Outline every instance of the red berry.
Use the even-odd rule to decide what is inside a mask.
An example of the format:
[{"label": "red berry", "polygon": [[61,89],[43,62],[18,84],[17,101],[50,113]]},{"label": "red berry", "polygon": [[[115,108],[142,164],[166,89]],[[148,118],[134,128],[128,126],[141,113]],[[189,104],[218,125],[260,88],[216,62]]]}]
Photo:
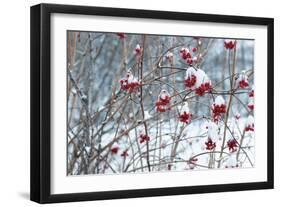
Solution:
[{"label": "red berry", "polygon": [[182,112],[184,113],[180,114],[179,119],[180,117],[180,122],[186,123],[186,124],[190,123],[192,115],[191,113]]},{"label": "red berry", "polygon": [[216,143],[211,140],[213,139],[209,138],[208,139],[206,143],[205,141],[206,149],[208,150],[212,150],[216,147]]},{"label": "red berry", "polygon": [[123,157],[127,157],[128,155],[128,154],[127,150],[124,150],[121,155]]},{"label": "red berry", "polygon": [[111,149],[111,153],[113,154],[117,154],[119,149],[119,147],[114,147],[112,148]]},{"label": "red berry", "polygon": [[142,143],[150,141],[150,137],[147,135],[141,134],[140,137],[140,143]]},{"label": "red berry", "polygon": [[236,45],[236,41],[224,41],[224,46],[225,48],[230,50],[234,48]]},{"label": "red berry", "polygon": [[227,144],[228,147],[230,152],[234,152],[237,151],[238,144],[236,140],[234,139],[232,139],[228,141]]},{"label": "red berry", "polygon": [[121,33],[116,33],[116,34],[120,39],[124,39],[125,37],[125,33],[123,33],[119,32]]}]

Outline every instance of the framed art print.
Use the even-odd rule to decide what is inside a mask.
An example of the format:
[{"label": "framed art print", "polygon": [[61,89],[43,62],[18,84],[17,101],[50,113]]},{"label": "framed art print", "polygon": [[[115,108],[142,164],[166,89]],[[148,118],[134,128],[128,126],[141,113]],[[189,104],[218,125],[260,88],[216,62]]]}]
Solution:
[{"label": "framed art print", "polygon": [[218,15],[110,8],[44,4],[31,7],[31,200],[42,203],[94,200],[201,193],[273,188],[273,19],[267,18]]}]

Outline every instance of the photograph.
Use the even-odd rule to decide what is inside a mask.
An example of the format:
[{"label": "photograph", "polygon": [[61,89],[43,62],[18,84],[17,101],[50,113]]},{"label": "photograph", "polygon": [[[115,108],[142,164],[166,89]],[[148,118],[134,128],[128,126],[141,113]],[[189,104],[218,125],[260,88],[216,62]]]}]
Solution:
[{"label": "photograph", "polygon": [[241,39],[233,37],[208,37],[186,36],[176,35],[156,34],[144,34],[117,32],[89,31],[80,31],[66,30],[67,41],[65,47],[67,51],[66,68],[59,68],[65,71],[67,79],[66,93],[67,101],[66,109],[67,113],[66,134],[67,155],[66,171],[69,176],[146,173],[186,171],[187,175],[190,171],[205,170],[241,170],[245,168],[255,168],[255,94],[254,79],[255,39]]}]

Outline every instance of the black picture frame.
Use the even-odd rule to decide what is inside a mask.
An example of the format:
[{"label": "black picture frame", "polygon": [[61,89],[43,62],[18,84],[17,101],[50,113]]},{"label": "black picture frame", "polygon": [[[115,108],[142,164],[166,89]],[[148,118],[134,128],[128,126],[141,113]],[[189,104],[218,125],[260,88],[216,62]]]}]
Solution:
[{"label": "black picture frame", "polygon": [[[274,186],[274,148],[273,144],[274,128],[274,68],[274,51],[273,47],[274,41],[274,20],[269,18],[220,15],[187,13],[162,11],[142,10],[114,8],[62,5],[48,4],[40,4],[31,7],[31,85],[31,147],[30,158],[31,162],[30,187],[30,200],[40,203],[47,203],[112,199],[157,196],[203,193],[263,189],[272,189]],[[50,34],[51,30],[50,15],[54,13],[60,13],[122,17],[145,18],[168,20],[175,20],[190,21],[212,23],[225,23],[255,25],[263,25],[267,27],[267,60],[268,58],[267,67],[268,80],[267,91],[268,94],[267,101],[268,106],[267,111],[268,116],[267,121],[267,182],[256,182],[232,184],[209,185],[197,186],[144,189],[113,191],[76,193],[72,194],[50,194],[50,173],[51,167],[50,158],[51,142],[50,144],[51,118],[51,93],[50,46]]]}]

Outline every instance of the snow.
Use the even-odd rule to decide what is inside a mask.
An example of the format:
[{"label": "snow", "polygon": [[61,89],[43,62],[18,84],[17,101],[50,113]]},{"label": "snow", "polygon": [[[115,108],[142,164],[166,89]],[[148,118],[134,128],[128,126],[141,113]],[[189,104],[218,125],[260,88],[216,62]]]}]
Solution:
[{"label": "snow", "polygon": [[188,115],[189,111],[189,109],[188,102],[184,102],[184,104],[183,105],[178,107],[178,108],[180,112],[180,114],[184,113],[185,111]]},{"label": "snow", "polygon": [[77,92],[75,88],[74,88],[71,90],[73,94],[77,94]]},{"label": "snow", "polygon": [[105,106],[100,106],[98,109],[98,111],[103,111],[105,108]]},{"label": "snow", "polygon": [[86,145],[85,150],[87,153],[88,155],[90,153],[91,147],[87,146]]},{"label": "snow", "polygon": [[200,84],[207,83],[209,82],[210,84],[211,82],[209,78],[205,72],[201,69],[197,69],[196,74],[197,79],[196,84],[196,88],[200,87],[202,85]]},{"label": "snow", "polygon": [[148,111],[144,111],[144,119],[150,119],[152,117],[149,113]]},{"label": "snow", "polygon": [[87,98],[88,97],[84,94],[82,94],[81,99],[86,100]]},{"label": "snow", "polygon": [[166,55],[166,59],[171,60],[173,57],[174,56],[172,52],[168,51]]},{"label": "snow", "polygon": [[217,106],[225,105],[225,101],[223,97],[220,95],[216,97],[215,100],[214,104],[219,105]]},{"label": "snow", "polygon": [[138,80],[133,76],[135,75],[133,75],[131,70],[128,70],[126,76],[126,78],[124,79],[128,80],[128,84],[134,83],[138,83]]},{"label": "snow", "polygon": [[243,80],[248,83],[248,76],[247,76],[245,71],[242,71],[240,75],[239,73],[238,82],[239,82]]},{"label": "snow", "polygon": [[139,44],[137,44],[135,48],[136,50],[140,50],[141,48]]},{"label": "snow", "polygon": [[189,67],[186,71],[186,78],[191,77],[191,76],[196,74],[196,71],[194,67]]},{"label": "snow", "polygon": [[254,98],[252,97],[249,98],[248,106],[251,105],[253,106],[254,104]]},{"label": "snow", "polygon": [[252,126],[254,123],[254,117],[251,115],[249,115],[246,122],[246,126]]},{"label": "snow", "polygon": [[217,142],[219,140],[219,136],[218,132],[219,132],[217,124],[213,122],[209,122],[208,125],[208,137],[206,138],[210,138],[213,142]]},{"label": "snow", "polygon": [[240,119],[241,115],[239,112],[236,112],[235,115],[235,119],[238,120]]},{"label": "snow", "polygon": [[159,98],[164,99],[166,99],[167,96],[170,97],[170,95],[167,91],[166,89],[162,89],[159,95]]},{"label": "snow", "polygon": [[237,154],[235,153],[231,153],[228,158],[228,160],[226,164],[226,167],[231,167],[232,168],[237,166],[237,162],[236,157]]}]

